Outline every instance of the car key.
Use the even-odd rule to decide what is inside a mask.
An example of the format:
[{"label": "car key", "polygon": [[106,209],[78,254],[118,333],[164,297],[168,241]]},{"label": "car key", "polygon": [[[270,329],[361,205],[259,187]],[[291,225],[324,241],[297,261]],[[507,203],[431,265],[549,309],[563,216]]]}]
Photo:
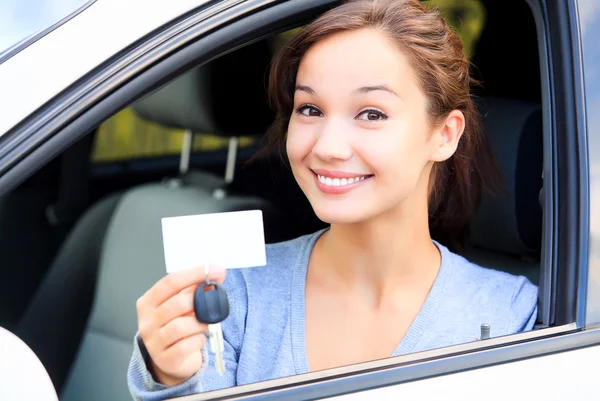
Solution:
[{"label": "car key", "polygon": [[210,351],[214,354],[216,370],[219,375],[223,375],[225,371],[225,365],[223,357],[224,347],[224,342],[222,332],[221,322],[226,319],[229,314],[229,305],[227,295],[224,288],[219,284],[208,279],[208,265],[206,268],[206,278],[205,283],[201,285],[196,289],[194,297],[194,309],[196,317],[200,322],[208,324],[210,345]]}]

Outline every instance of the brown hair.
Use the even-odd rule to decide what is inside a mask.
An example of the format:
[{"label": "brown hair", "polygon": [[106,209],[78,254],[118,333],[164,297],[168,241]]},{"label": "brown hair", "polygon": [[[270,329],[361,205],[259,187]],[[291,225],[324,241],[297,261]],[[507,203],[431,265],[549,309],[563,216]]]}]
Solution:
[{"label": "brown hair", "polygon": [[471,92],[472,85],[478,83],[470,76],[469,65],[460,40],[447,24],[438,11],[429,9],[415,0],[351,0],[327,12],[305,27],[283,47],[273,60],[269,80],[269,97],[278,114],[267,136],[267,147],[278,146],[283,155],[286,134],[293,107],[296,76],[302,57],[313,44],[335,33],[366,28],[376,29],[388,36],[409,56],[428,101],[428,112],[432,125],[439,125],[452,110],[459,110],[465,115],[465,129],[454,155],[444,162],[434,164],[430,179],[429,210],[431,235],[454,249],[464,244],[468,226],[468,220],[478,204],[482,188],[494,192],[500,182],[500,176],[495,164],[493,154],[484,132]]}]

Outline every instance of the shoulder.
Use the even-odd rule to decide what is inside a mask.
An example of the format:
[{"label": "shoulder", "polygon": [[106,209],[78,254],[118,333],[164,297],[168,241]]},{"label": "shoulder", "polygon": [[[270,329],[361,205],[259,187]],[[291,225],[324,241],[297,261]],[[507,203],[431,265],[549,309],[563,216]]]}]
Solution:
[{"label": "shoulder", "polygon": [[519,289],[523,290],[537,296],[537,287],[530,282],[526,277],[507,273],[502,271],[492,269],[472,262],[460,255],[447,251],[446,256],[449,260],[448,262],[452,265],[453,281],[473,293],[493,293],[503,297],[507,297],[511,299],[518,295]]},{"label": "shoulder", "polygon": [[451,273],[448,278],[447,289],[464,309],[475,315],[480,315],[482,319],[496,322],[500,332],[496,331],[496,335],[505,334],[512,334],[523,331],[531,330],[537,318],[538,288],[525,277],[491,269],[471,262],[462,256],[443,248],[442,253],[447,260],[445,262]]},{"label": "shoulder", "polygon": [[313,233],[304,235],[293,239],[268,245],[266,246],[267,258],[267,265],[279,265],[284,260],[289,260],[289,258],[301,256],[305,253],[309,254],[314,244],[319,237],[325,230],[320,230]]}]

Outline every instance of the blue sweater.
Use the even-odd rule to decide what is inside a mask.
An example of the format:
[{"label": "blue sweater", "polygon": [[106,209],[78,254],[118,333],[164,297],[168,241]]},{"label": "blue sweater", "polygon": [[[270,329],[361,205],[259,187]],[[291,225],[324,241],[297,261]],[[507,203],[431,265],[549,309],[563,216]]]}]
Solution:
[{"label": "blue sweater", "polygon": [[[148,355],[138,333],[134,340],[134,349],[128,372],[129,387],[134,399],[151,401],[187,395],[309,372],[305,343],[305,283],[308,262],[314,243],[323,231],[285,242],[267,245],[267,266],[248,269],[228,270],[224,285],[230,301],[230,315],[222,324],[225,343],[224,354],[226,373],[220,377],[216,372],[213,357],[208,355],[206,346],[203,352],[206,363],[195,375],[182,384],[169,388],[154,381],[146,366]],[[474,341],[480,336],[481,323],[490,323],[492,337],[512,334],[532,329],[537,316],[537,288],[526,279],[475,265],[436,242],[442,256],[442,261],[438,275],[422,308],[393,353],[394,356]]]}]

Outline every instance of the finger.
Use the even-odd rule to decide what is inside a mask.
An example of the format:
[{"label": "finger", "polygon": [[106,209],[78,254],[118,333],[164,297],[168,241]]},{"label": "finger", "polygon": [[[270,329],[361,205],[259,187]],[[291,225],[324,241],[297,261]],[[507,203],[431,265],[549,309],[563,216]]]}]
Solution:
[{"label": "finger", "polygon": [[202,334],[208,331],[208,325],[201,323],[194,317],[180,317],[169,322],[159,330],[159,336],[161,339],[162,349],[167,349],[177,342],[198,334]]},{"label": "finger", "polygon": [[173,344],[162,353],[161,359],[173,366],[178,366],[186,359],[192,355],[190,354],[196,353],[200,354],[200,352],[206,345],[206,335],[202,333],[200,334],[192,335]]},{"label": "finger", "polygon": [[198,288],[198,284],[194,284],[194,285],[187,287],[180,291],[180,295],[182,293],[194,293],[197,288]]},{"label": "finger", "polygon": [[[195,284],[197,285],[202,283],[206,280],[205,268],[202,266],[171,273],[162,278],[151,288],[143,295],[143,304],[150,306],[158,306],[174,295],[178,293],[182,290]],[[209,271],[209,280],[222,283],[225,277],[226,272],[223,266],[211,264]]]},{"label": "finger", "polygon": [[194,315],[194,292],[180,292],[167,300],[156,308],[154,323],[155,327],[161,327],[167,324],[176,318],[190,314]]}]

